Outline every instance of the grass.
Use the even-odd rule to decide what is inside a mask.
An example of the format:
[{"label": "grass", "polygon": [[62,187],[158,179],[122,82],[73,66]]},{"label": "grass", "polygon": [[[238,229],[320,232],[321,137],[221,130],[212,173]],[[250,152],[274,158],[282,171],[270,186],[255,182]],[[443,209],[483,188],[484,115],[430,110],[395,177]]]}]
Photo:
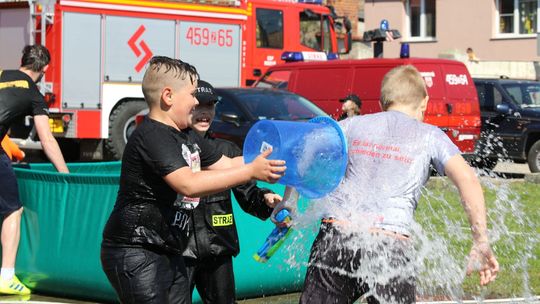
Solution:
[{"label": "grass", "polygon": [[[482,182],[485,192],[486,205],[488,210],[488,224],[492,241],[492,247],[498,259],[500,266],[500,272],[495,282],[485,287],[480,287],[478,275],[474,275],[464,280],[463,289],[466,297],[482,296],[486,298],[520,297],[540,294],[540,185],[521,181],[496,180],[485,178]],[[465,213],[459,201],[457,190],[451,185],[447,179],[435,178],[430,181],[420,202],[416,214],[416,220],[432,238],[444,238],[450,253],[454,256],[460,257],[464,260],[471,246],[471,238]],[[441,268],[441,272],[447,271]]]}]

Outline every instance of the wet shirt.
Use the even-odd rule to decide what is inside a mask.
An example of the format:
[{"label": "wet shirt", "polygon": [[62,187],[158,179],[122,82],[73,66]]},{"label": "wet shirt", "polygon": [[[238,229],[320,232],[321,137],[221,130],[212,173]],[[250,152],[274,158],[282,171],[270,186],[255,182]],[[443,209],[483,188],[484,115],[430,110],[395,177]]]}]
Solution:
[{"label": "wet shirt", "polygon": [[18,70],[0,70],[0,138],[4,137],[13,122],[27,115],[48,115],[48,107],[43,97],[33,80],[26,74]]},{"label": "wet shirt", "polygon": [[[203,260],[210,257],[225,256],[236,256],[240,250],[240,246],[236,226],[236,219],[233,213],[233,209],[230,192],[233,192],[238,204],[245,212],[264,220],[270,216],[273,210],[266,205],[264,197],[265,193],[273,193],[268,189],[257,187],[257,181],[253,180],[245,184],[234,187],[230,190],[225,191],[201,198],[198,207],[193,210],[192,218],[189,224],[190,228],[190,236],[187,247],[183,254],[186,257]],[[217,138],[213,138],[207,134],[206,139],[212,142],[217,150],[224,155],[233,158],[242,155],[242,152],[237,145],[229,141]]]},{"label": "wet shirt", "polygon": [[348,142],[348,165],[344,179],[337,189],[329,196],[330,202],[326,211],[326,216],[358,222],[367,228],[376,227],[408,235],[422,187],[429,179],[431,163],[439,173],[444,174],[444,166],[451,157],[459,153],[459,149],[453,144],[446,134],[436,127],[416,120],[401,112],[389,111],[375,114],[354,117],[340,122]]},{"label": "wet shirt", "polygon": [[123,155],[119,190],[116,203],[104,230],[103,236],[104,240],[103,244],[107,246],[148,246],[176,254],[181,254],[186,245],[188,235],[187,229],[192,210],[198,205],[198,198],[185,197],[176,193],[165,181],[163,177],[183,167],[188,166],[195,172],[216,162],[221,158],[222,154],[217,152],[212,144],[193,132],[180,131],[147,117],[139,127],[134,131],[127,144]]}]

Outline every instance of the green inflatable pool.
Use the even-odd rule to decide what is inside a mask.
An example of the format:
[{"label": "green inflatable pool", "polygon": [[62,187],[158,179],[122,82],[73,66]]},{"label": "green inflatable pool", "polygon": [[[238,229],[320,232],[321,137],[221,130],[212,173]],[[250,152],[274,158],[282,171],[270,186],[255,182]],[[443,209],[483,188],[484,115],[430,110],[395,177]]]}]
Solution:
[{"label": "green inflatable pool", "polygon": [[[114,302],[116,297],[101,268],[99,254],[103,227],[113,207],[118,189],[121,162],[108,162],[106,163],[77,163],[69,164],[71,175],[58,174],[50,164],[34,164],[16,167],[15,171],[18,179],[21,197],[25,210],[23,216],[21,238],[16,267],[18,275],[24,283],[36,292],[99,301]],[[294,232],[281,249],[265,264],[258,263],[251,257],[261,245],[274,226],[269,220],[264,222],[244,213],[234,200],[235,219],[238,227],[241,246],[241,253],[234,261],[237,294],[237,298],[259,297],[266,295],[293,292],[301,289],[310,247],[316,232],[316,228]],[[281,195],[285,187],[278,184],[272,185],[261,183],[260,186],[270,188]],[[194,303],[199,302],[198,295],[195,295]]]}]

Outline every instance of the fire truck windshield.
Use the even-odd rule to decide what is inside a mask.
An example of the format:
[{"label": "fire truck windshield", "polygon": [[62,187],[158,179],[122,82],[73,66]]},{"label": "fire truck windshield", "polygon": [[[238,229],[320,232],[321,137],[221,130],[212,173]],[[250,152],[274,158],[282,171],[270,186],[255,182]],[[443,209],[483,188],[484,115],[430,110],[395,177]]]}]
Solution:
[{"label": "fire truck windshield", "polygon": [[332,51],[330,28],[330,21],[328,16],[319,14],[307,9],[300,13],[300,43],[305,46],[317,51],[322,51],[327,53]]}]

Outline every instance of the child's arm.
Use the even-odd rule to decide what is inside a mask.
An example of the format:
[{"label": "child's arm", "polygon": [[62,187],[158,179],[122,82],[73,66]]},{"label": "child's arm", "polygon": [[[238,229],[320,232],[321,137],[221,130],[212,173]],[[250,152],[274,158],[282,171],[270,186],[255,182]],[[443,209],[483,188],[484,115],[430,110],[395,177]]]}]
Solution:
[{"label": "child's arm", "polygon": [[233,193],[242,210],[260,219],[265,220],[270,216],[276,204],[278,204],[282,200],[281,196],[265,188],[259,188],[254,180],[245,184],[232,188]]},{"label": "child's arm", "polygon": [[206,169],[213,170],[220,170],[232,168],[237,167],[244,165],[244,160],[242,156],[238,156],[233,158],[223,155],[217,162],[213,164],[206,168]]},{"label": "child's arm", "polygon": [[485,285],[492,281],[496,278],[499,267],[498,263],[490,247],[487,233],[486,212],[483,192],[479,181],[471,167],[466,163],[462,156],[458,154],[449,159],[445,166],[445,172],[459,190],[463,206],[469,221],[473,238],[473,246],[470,253],[467,274],[469,275],[475,270],[479,271],[480,275],[480,284]]},{"label": "child's arm", "polygon": [[271,152],[270,148],[257,157],[252,163],[227,169],[215,170],[206,170],[198,172],[192,172],[190,168],[186,166],[179,169],[165,176],[164,179],[175,191],[185,196],[196,197],[205,196],[227,190],[233,187],[247,182],[254,179],[273,183],[277,181],[285,171],[285,161],[279,160],[268,160],[267,157]]}]

